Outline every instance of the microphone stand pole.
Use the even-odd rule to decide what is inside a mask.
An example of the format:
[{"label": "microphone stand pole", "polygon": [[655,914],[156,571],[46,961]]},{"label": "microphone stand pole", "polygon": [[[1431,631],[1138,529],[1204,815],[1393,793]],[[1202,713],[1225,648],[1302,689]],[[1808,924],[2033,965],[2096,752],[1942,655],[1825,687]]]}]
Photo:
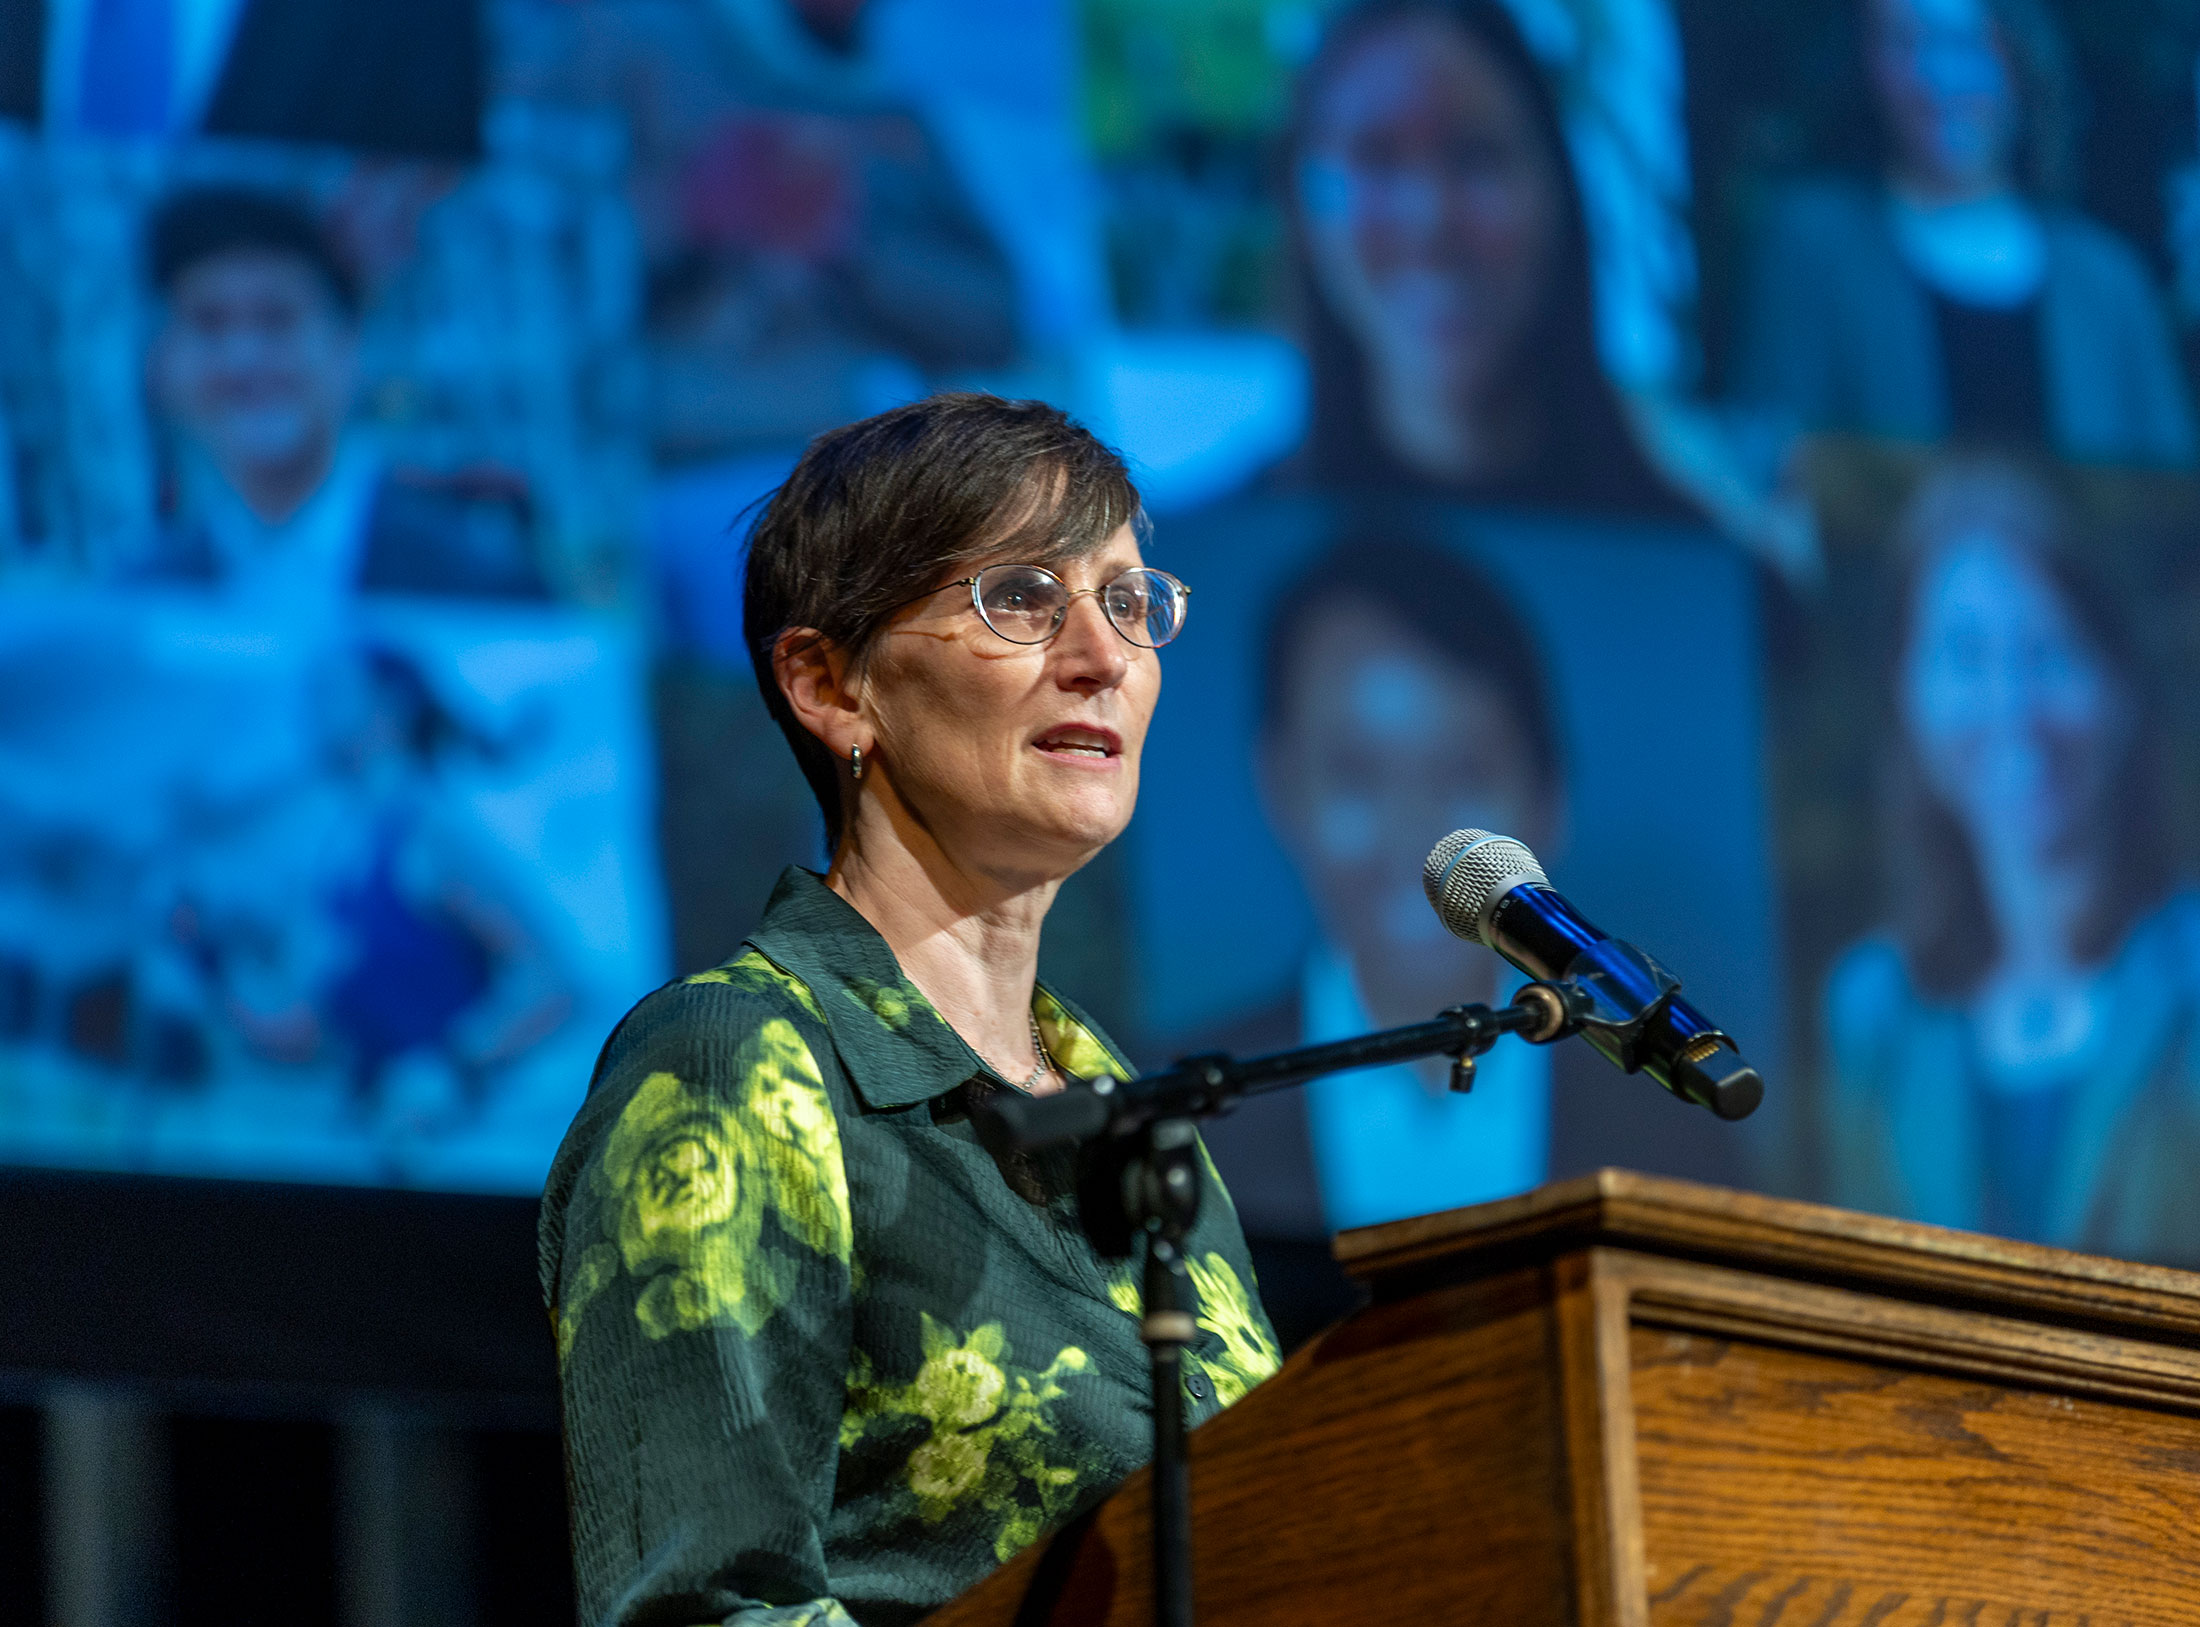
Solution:
[{"label": "microphone stand pole", "polygon": [[1179,1118],[1156,1123],[1132,1171],[1145,1190],[1142,1205],[1149,1214],[1140,1335],[1149,1352],[1154,1448],[1151,1471],[1154,1620],[1157,1627],[1193,1627],[1189,1474],[1182,1380],[1182,1350],[1198,1337],[1183,1244],[1197,1218],[1201,1185],[1196,1160],[1196,1137],[1191,1120]]},{"label": "microphone stand pole", "polygon": [[1078,1187],[1080,1224],[1103,1257],[1129,1258],[1139,1237],[1146,1241],[1140,1337],[1149,1350],[1155,1449],[1151,1469],[1154,1627],[1193,1627],[1189,1477],[1182,1382],[1182,1352],[1198,1335],[1183,1249],[1198,1216],[1201,1185],[1194,1120],[1224,1111],[1237,1097],[1286,1087],[1328,1073],[1440,1055],[1452,1057],[1452,1089],[1471,1090],[1476,1059],[1507,1032],[1547,1044],[1578,1030],[1585,1009],[1578,993],[1558,984],[1530,983],[1502,1010],[1470,1004],[1449,1008],[1430,1022],[1241,1061],[1219,1053],[1186,1058],[1165,1071],[1121,1086],[1111,1079],[1080,1083],[1048,1098],[994,1092],[982,1107],[1017,1145],[1032,1149],[1081,1139]]}]

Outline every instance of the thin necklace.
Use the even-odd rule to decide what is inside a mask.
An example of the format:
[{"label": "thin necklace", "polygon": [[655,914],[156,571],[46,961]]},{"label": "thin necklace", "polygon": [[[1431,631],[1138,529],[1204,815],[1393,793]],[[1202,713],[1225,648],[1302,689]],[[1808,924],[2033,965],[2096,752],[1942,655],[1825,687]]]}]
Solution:
[{"label": "thin necklace", "polygon": [[1053,1070],[1053,1062],[1047,1050],[1034,1014],[1030,1020],[1030,1031],[1035,1057],[1035,1066],[1031,1074],[1022,1082],[1012,1087],[1026,1094],[1031,1094],[1048,1076]]}]

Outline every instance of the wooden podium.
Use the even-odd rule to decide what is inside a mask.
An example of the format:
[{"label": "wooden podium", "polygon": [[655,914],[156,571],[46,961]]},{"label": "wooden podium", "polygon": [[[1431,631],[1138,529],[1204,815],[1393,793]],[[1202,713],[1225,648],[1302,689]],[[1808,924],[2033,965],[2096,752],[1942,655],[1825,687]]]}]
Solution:
[{"label": "wooden podium", "polygon": [[[1505,1201],[1345,1234],[1337,1250],[1374,1302],[1294,1355],[1280,1374],[1192,1436],[1197,1606],[1201,1626],[1414,1627],[1461,1622],[1501,1627],[2136,1627],[2200,1623],[2200,1276],[1611,1170]],[[929,1618],[928,1627],[1148,1627],[1147,1488],[1141,1474],[1091,1514]]]}]

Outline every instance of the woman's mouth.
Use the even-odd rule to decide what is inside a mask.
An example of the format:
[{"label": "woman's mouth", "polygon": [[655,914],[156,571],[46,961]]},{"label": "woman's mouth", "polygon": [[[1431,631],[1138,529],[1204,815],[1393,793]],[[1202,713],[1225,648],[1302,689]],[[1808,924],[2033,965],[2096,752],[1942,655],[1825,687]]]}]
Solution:
[{"label": "woman's mouth", "polygon": [[1084,725],[1064,725],[1048,730],[1033,741],[1034,748],[1061,761],[1100,765],[1110,763],[1121,755],[1121,739],[1113,730]]}]

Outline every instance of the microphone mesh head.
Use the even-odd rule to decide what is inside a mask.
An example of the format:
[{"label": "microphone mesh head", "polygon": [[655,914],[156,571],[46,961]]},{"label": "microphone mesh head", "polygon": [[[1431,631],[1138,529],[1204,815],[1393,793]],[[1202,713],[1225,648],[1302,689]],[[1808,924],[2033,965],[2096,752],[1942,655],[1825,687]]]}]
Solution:
[{"label": "microphone mesh head", "polygon": [[1532,852],[1518,840],[1475,829],[1461,829],[1444,838],[1429,855],[1424,867],[1424,889],[1433,908],[1449,931],[1472,942],[1483,943],[1482,924],[1486,909],[1515,883],[1547,884],[1547,877]]}]

